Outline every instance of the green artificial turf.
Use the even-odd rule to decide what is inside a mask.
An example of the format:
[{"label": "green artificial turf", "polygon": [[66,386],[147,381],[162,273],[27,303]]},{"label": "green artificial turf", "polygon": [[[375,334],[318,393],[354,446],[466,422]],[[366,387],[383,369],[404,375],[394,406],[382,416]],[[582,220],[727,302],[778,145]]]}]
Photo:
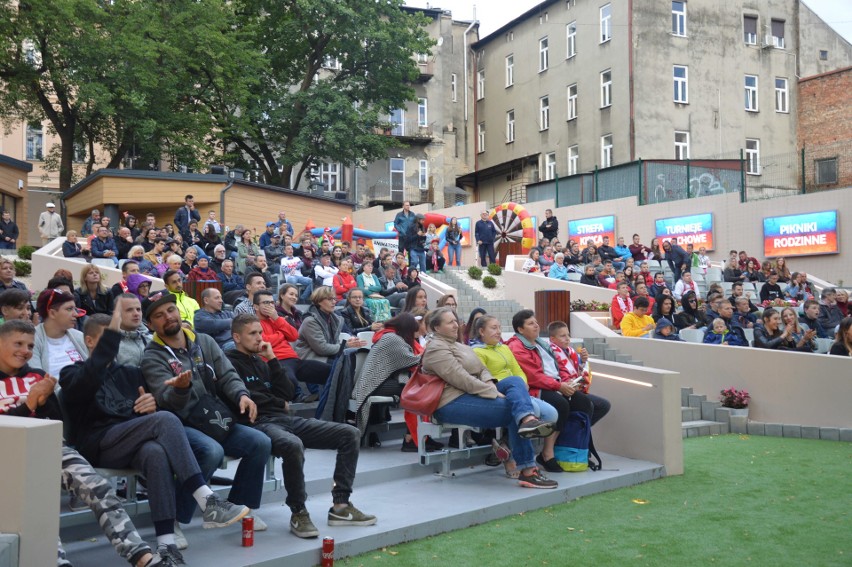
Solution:
[{"label": "green artificial turf", "polygon": [[684,440],[685,474],[592,496],[560,505],[505,518],[470,528],[380,550],[337,562],[345,566],[490,566],[646,566],[756,565],[761,566],[852,566],[852,443],[753,436],[725,435]]}]

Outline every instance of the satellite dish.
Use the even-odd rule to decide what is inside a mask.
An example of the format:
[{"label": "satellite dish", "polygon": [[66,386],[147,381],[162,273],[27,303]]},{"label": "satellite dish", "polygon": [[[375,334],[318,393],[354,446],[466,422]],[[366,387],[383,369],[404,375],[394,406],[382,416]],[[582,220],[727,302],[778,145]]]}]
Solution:
[{"label": "satellite dish", "polygon": [[442,35],[441,37],[438,38],[437,42],[437,46],[440,47],[442,46],[444,40]]}]

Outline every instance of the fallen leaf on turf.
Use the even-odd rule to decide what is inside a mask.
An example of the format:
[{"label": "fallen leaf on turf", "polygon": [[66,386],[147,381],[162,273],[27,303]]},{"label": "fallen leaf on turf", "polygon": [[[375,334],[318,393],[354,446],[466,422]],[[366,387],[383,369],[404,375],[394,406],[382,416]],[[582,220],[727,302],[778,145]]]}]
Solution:
[{"label": "fallen leaf on turf", "polygon": [[636,504],[640,504],[641,505],[649,503],[649,501],[648,500],[640,499],[633,499],[632,502]]},{"label": "fallen leaf on turf", "polygon": [[747,435],[740,435],[739,438],[741,440],[748,440],[751,438]]},{"label": "fallen leaf on turf", "polygon": [[399,552],[393,551],[388,551],[389,554],[393,556],[395,556],[399,554]]},{"label": "fallen leaf on turf", "polygon": [[575,528],[571,527],[568,527],[567,530],[570,531],[575,531]]}]

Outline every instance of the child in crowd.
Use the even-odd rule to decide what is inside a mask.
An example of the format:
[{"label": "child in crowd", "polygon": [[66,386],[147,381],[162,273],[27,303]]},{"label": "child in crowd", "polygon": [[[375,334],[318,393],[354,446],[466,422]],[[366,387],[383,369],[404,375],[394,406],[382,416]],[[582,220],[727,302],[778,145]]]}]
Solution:
[{"label": "child in crowd", "polygon": [[686,342],[681,339],[676,331],[674,324],[669,320],[664,317],[657,322],[653,338],[664,340]]},{"label": "child in crowd", "polygon": [[703,342],[706,344],[712,344],[729,345],[728,336],[729,332],[724,320],[721,318],[715,318],[713,321],[712,330],[708,330],[705,334]]}]

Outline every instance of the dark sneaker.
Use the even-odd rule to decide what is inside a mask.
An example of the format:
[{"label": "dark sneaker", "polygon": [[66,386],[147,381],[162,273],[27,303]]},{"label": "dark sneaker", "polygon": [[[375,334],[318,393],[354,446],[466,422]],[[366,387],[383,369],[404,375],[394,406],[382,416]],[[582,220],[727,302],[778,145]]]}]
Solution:
[{"label": "dark sneaker", "polygon": [[311,520],[308,512],[305,508],[300,511],[292,513],[290,523],[290,531],[299,538],[316,538],[319,534],[318,530]]},{"label": "dark sneaker", "polygon": [[554,432],[555,422],[545,422],[535,418],[534,418],[519,425],[518,432],[520,436],[527,439],[532,438],[546,437],[550,435]]},{"label": "dark sneaker", "polygon": [[536,462],[543,468],[548,472],[554,472],[558,473],[564,471],[555,458],[555,457],[545,461],[540,453],[536,458]]},{"label": "dark sneaker", "polygon": [[444,448],[444,444],[440,442],[434,440],[430,437],[426,437],[426,452],[433,452],[442,450]]},{"label": "dark sneaker", "polygon": [[186,565],[181,553],[174,544],[169,545],[160,545],[158,548],[158,554],[160,558],[160,565],[163,567],[169,567]]},{"label": "dark sneaker", "polygon": [[233,504],[220,498],[215,493],[207,497],[206,506],[203,515],[203,529],[220,528],[234,524],[245,516],[249,514],[250,510],[249,507]]},{"label": "dark sneaker", "polygon": [[401,448],[401,452],[409,452],[414,453],[418,452],[417,445],[414,443],[413,438],[409,440],[404,439]]},{"label": "dark sneaker", "polygon": [[368,526],[376,524],[377,520],[375,516],[362,513],[352,503],[348,503],[344,509],[336,512],[333,507],[329,509],[328,518],[328,526]]},{"label": "dark sneaker", "polygon": [[538,469],[534,469],[531,475],[524,475],[522,472],[518,477],[520,486],[529,488],[548,489],[554,489],[558,487],[558,482],[548,479],[539,473]]}]

